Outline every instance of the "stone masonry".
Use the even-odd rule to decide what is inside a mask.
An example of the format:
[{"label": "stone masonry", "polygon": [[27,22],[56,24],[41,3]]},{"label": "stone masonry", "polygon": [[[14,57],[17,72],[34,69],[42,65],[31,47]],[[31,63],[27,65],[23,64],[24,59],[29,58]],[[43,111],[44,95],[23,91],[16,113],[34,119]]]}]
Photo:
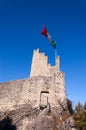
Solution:
[{"label": "stone masonry", "polygon": [[32,62],[30,77],[25,79],[12,81],[4,83],[0,83],[0,111],[8,110],[12,110],[19,106],[20,105],[27,103],[29,103],[33,106],[31,107],[37,107],[41,106],[43,107],[47,106],[48,102],[51,106],[52,107],[58,107],[61,105],[65,107],[67,106],[66,103],[66,95],[65,84],[64,73],[62,72],[60,72],[60,59],[58,56],[56,62],[56,66],[52,66],[48,64],[48,58],[44,53],[40,53],[39,49],[35,50],[34,51]]},{"label": "stone masonry", "polygon": [[60,68],[59,64],[60,66],[59,56],[57,57],[56,62],[56,66],[52,66],[49,64],[48,63],[48,59],[47,55],[46,57],[44,53],[40,53],[39,49],[35,50],[34,51],[33,58],[32,62],[31,71],[30,77],[37,76],[54,76],[52,75],[56,72],[60,72],[60,69],[59,66]]}]

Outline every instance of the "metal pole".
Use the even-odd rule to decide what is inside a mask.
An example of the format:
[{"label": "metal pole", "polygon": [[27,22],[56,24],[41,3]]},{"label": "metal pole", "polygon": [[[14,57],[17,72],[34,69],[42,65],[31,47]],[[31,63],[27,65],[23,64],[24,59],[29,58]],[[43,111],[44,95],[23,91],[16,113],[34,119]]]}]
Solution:
[{"label": "metal pole", "polygon": [[55,65],[56,67],[56,63],[57,53],[56,47],[55,49]]}]

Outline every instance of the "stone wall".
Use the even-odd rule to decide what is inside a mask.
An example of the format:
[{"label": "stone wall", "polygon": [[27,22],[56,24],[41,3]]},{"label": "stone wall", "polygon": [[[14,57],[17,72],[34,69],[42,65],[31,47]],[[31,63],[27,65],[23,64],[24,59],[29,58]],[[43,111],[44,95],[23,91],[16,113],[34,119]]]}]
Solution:
[{"label": "stone wall", "polygon": [[41,102],[40,101],[42,97],[41,96],[41,92],[45,93],[46,96],[46,93],[49,93],[47,94],[47,98],[45,98],[45,102],[46,102],[48,97],[48,102],[50,103],[52,107],[60,105],[58,104],[58,100],[60,104],[61,103],[65,101],[66,97],[65,89],[64,84],[64,77],[63,73],[59,73],[57,77],[56,75],[54,76],[49,77],[47,76],[33,77],[22,80],[13,81],[6,83],[0,84],[0,110],[9,109],[15,109],[15,107],[22,104],[29,103],[34,107],[35,107],[39,106]]},{"label": "stone wall", "polygon": [[1,83],[0,86],[0,110],[6,111],[4,110],[9,109],[13,109],[13,106],[17,105],[17,103],[18,103],[21,96],[21,93],[23,89],[23,84],[24,80],[16,80],[14,81],[13,81],[5,83]]}]

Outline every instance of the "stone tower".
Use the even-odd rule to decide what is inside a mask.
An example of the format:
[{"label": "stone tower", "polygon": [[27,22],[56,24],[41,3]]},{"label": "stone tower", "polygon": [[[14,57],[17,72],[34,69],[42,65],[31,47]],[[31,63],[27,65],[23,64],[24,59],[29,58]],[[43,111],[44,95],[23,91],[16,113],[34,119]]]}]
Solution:
[{"label": "stone tower", "polygon": [[34,50],[32,62],[31,70],[30,77],[37,76],[53,76],[54,73],[59,72],[60,72],[60,61],[59,56],[57,57],[56,62],[56,66],[52,66],[49,64],[48,63],[48,59],[47,55],[46,57],[44,53],[40,53],[40,50],[38,49],[36,50]]},{"label": "stone tower", "polygon": [[[53,105],[53,107],[56,106],[63,104],[63,106],[66,106],[66,95],[65,84],[64,73],[60,71],[60,60],[59,56],[57,56],[56,61],[56,66],[52,66],[49,64],[48,63],[48,59],[47,55],[46,57],[44,53],[40,53],[40,50],[38,49],[36,50],[34,50],[32,62],[30,77],[40,77],[40,78],[42,77],[44,84],[41,84],[40,93],[46,97],[47,97],[52,107]],[[42,97],[41,101],[42,99],[43,101],[43,96]],[[38,84],[37,88],[39,86]],[[46,98],[45,100],[47,100]],[[43,94],[42,93],[43,91]]]}]

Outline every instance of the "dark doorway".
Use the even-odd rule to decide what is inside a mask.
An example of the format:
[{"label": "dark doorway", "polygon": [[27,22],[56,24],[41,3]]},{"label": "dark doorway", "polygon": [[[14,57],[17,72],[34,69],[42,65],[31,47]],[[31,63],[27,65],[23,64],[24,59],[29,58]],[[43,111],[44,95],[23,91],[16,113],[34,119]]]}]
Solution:
[{"label": "dark doorway", "polygon": [[49,92],[45,91],[41,91],[40,96],[40,108],[42,109],[47,107],[48,103]]}]

